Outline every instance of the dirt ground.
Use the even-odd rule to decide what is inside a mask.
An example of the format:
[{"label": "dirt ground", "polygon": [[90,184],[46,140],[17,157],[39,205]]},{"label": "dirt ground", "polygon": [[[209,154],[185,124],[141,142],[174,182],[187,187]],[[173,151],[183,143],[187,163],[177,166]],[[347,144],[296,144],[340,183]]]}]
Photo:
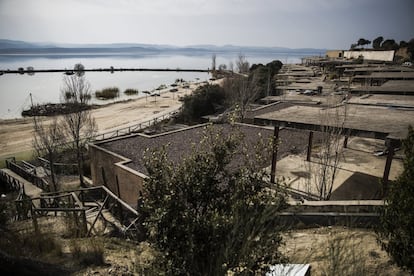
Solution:
[{"label": "dirt ground", "polygon": [[[321,227],[317,228],[292,230],[283,235],[285,244],[282,248],[282,252],[289,257],[291,263],[307,263],[311,264],[311,275],[407,275],[411,275],[407,272],[404,272],[392,263],[386,252],[382,250],[376,239],[376,235],[374,231],[365,229],[355,229],[343,227]],[[332,267],[337,264],[341,272],[332,274]],[[350,274],[344,272],[355,272]]]},{"label": "dirt ground", "polygon": [[[386,252],[382,250],[376,239],[376,235],[374,231],[367,229],[359,229],[344,227],[318,227],[320,228],[300,229],[290,230],[282,234],[284,245],[280,248],[282,253],[289,258],[290,263],[311,265],[311,275],[410,275],[392,263]],[[70,238],[62,236],[66,229],[64,219],[50,217],[39,219],[40,228],[42,232],[46,230],[61,247],[62,253],[57,256],[48,255],[41,258],[37,256],[38,260],[53,264],[57,268],[67,270],[72,275],[145,275],[145,269],[150,268],[155,256],[154,251],[147,242],[139,243],[119,238],[108,237],[82,238]],[[94,244],[103,251],[103,264],[99,265],[79,266],[72,252],[74,244],[86,246]],[[17,223],[12,227],[15,233],[22,232],[23,236],[27,234],[27,227],[31,228],[31,221]],[[331,271],[335,264],[338,271]]]},{"label": "dirt ground", "polygon": [[[351,137],[348,142],[348,148],[344,149],[341,156],[333,186],[332,200],[374,199],[380,199],[381,188],[379,179],[383,176],[386,160],[386,156],[377,156],[373,154],[384,149],[384,142],[380,140],[356,137]],[[284,158],[277,163],[277,177],[282,180],[292,189],[317,195],[316,182],[320,165],[316,156],[317,148],[314,148],[311,162],[307,162],[305,154],[299,155],[290,155]],[[403,169],[402,161],[400,158],[401,152],[398,150],[392,163],[389,179],[394,181],[400,175]]]},{"label": "dirt ground", "polygon": [[[140,123],[150,120],[176,110],[182,105],[178,98],[193,92],[201,83],[192,83],[189,88],[183,88],[177,87],[179,91],[172,93],[167,89],[161,92],[160,97],[145,97],[133,100],[111,104],[92,110],[92,114],[96,121],[98,129],[98,133],[102,133]],[[19,119],[14,119],[0,120],[0,161],[8,157],[15,156],[26,158],[31,156],[33,131],[33,123],[32,118],[23,118]],[[52,117],[45,117],[40,120],[51,123]]]}]

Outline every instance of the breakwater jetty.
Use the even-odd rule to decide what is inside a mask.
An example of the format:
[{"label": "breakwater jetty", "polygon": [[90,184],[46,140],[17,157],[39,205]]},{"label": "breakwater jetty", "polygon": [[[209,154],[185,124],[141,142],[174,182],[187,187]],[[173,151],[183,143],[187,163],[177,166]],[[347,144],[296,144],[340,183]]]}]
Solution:
[{"label": "breakwater jetty", "polygon": [[11,69],[4,70],[0,70],[0,75],[5,74],[28,74],[30,75],[36,73],[63,73],[69,75],[77,73],[86,72],[110,72],[110,73],[127,71],[160,72],[202,72],[209,73],[212,71],[208,69],[189,69],[173,68],[175,69],[167,68],[117,68],[112,67],[108,68],[104,68],[84,69],[80,70],[68,69],[28,69],[20,68],[16,70],[9,70]]}]

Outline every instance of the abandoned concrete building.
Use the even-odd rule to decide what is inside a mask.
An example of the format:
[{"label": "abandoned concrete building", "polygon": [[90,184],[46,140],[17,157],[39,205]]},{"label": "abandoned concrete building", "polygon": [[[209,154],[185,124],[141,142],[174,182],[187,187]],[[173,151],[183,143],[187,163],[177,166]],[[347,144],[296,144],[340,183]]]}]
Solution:
[{"label": "abandoned concrete building", "polygon": [[[258,138],[257,134],[261,133],[263,139],[278,139],[280,143],[275,156],[270,152],[264,153],[269,160],[265,168],[270,171],[271,183],[277,178],[283,178],[290,190],[293,199],[302,198],[312,201],[318,199],[314,189],[309,188],[311,167],[317,164],[314,159],[318,154],[319,146],[324,128],[328,127],[340,130],[343,147],[341,154],[342,161],[339,167],[330,200],[342,200],[355,201],[345,204],[360,204],[359,200],[378,200],[374,204],[379,204],[388,180],[396,179],[402,168],[401,155],[398,151],[401,140],[405,138],[409,125],[414,125],[414,106],[412,70],[398,66],[363,64],[349,64],[345,63],[334,64],[333,71],[337,71],[341,74],[337,80],[328,81],[323,77],[326,73],[324,67],[293,65],[284,65],[277,80],[278,88],[283,90],[282,96],[269,96],[261,100],[262,105],[248,111],[244,119],[244,124],[238,125],[247,144],[255,144]],[[206,125],[199,125],[155,135],[149,135],[138,133],[94,143],[89,147],[93,185],[104,185],[131,206],[136,206],[137,198],[147,174],[143,158],[146,150],[168,145],[167,149],[170,159],[175,162],[183,158],[201,138]],[[228,131],[229,125],[214,124],[213,128]],[[302,93],[306,89],[316,90],[319,86],[321,91],[310,95]],[[366,78],[373,80],[363,85],[357,79]]]},{"label": "abandoned concrete building", "polygon": [[[148,135],[141,133],[134,134],[122,137],[107,140],[90,145],[89,152],[91,159],[91,169],[92,181],[96,187],[102,185],[107,187],[123,200],[132,206],[136,206],[139,192],[142,188],[143,182],[146,177],[147,172],[144,163],[144,154],[147,149],[155,149],[167,145],[167,155],[174,164],[190,153],[193,147],[198,145],[206,131],[211,131],[225,135],[229,132],[232,126],[225,124],[217,124],[209,126],[209,124],[202,124],[191,127],[155,135]],[[308,132],[291,129],[285,129],[280,132],[279,138],[280,140],[280,146],[278,152],[278,160],[290,154],[295,154],[306,150]],[[268,127],[263,127],[245,124],[236,124],[237,131],[240,131],[243,138],[243,143],[248,151],[252,154],[254,150],[253,148],[258,142],[260,138],[264,141],[273,138],[273,129]],[[271,166],[271,152],[264,152],[268,161],[268,166]],[[206,130],[206,128],[211,128],[211,130]]]}]

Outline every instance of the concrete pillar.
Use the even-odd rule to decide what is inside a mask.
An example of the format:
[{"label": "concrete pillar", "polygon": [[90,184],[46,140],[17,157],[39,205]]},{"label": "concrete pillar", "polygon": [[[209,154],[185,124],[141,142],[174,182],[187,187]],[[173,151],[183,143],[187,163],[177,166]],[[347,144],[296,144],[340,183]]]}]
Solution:
[{"label": "concrete pillar", "polygon": [[273,183],[275,183],[276,168],[277,160],[278,147],[279,135],[279,126],[276,126],[274,127],[273,142],[272,159],[271,170],[270,182]]},{"label": "concrete pillar", "polygon": [[313,139],[313,131],[310,131],[309,133],[308,144],[307,153],[307,157],[306,159],[309,163],[311,160],[312,149]]},{"label": "concrete pillar", "polygon": [[[123,222],[123,216],[122,205],[118,202],[116,203],[118,207],[119,219],[122,224]],[[121,197],[119,184],[118,175],[116,175],[117,194],[117,196],[121,199],[122,199]]]},{"label": "concrete pillar", "polygon": [[389,177],[390,170],[394,154],[394,146],[391,144],[388,148],[388,153],[384,170],[383,178],[382,183],[383,181],[383,195],[385,195],[387,193]]}]

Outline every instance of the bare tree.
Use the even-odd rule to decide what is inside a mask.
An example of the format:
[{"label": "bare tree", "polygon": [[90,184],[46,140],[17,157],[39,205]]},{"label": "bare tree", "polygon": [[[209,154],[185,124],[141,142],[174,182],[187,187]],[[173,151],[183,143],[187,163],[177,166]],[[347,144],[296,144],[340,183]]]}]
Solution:
[{"label": "bare tree", "polygon": [[249,63],[246,59],[244,55],[240,53],[237,60],[236,61],[236,66],[238,70],[239,73],[248,73],[249,71]]},{"label": "bare tree", "polygon": [[232,61],[230,61],[229,64],[228,69],[229,67],[229,72],[230,70],[233,74],[234,70],[234,65]]},{"label": "bare tree", "polygon": [[85,79],[83,76],[73,75],[64,77],[64,84],[62,90],[61,89],[63,101],[72,112],[63,115],[62,125],[67,135],[71,142],[69,144],[70,146],[76,154],[78,168],[78,172],[81,186],[85,186],[84,183],[83,175],[84,155],[83,155],[86,144],[95,133],[96,131],[96,126],[95,121],[91,114],[88,104],[91,98],[90,84]]},{"label": "bare tree", "polygon": [[216,54],[213,54],[212,57],[212,72],[214,76],[216,69]]},{"label": "bare tree", "polygon": [[226,78],[223,83],[223,87],[226,94],[226,98],[229,102],[227,103],[231,106],[236,110],[237,116],[242,122],[250,105],[256,98],[259,92],[257,84],[257,80],[254,75],[253,78],[250,78],[242,76],[235,76],[231,78]]},{"label": "bare tree", "polygon": [[320,200],[328,200],[331,196],[335,179],[340,162],[343,150],[343,137],[346,135],[344,127],[347,117],[347,107],[345,103],[341,106],[336,106],[322,110],[320,114],[322,130],[321,128],[322,135],[320,149],[316,156],[316,158],[318,165],[313,173],[314,173],[317,194]]},{"label": "bare tree", "polygon": [[57,189],[57,182],[54,163],[55,164],[59,149],[60,146],[64,143],[65,139],[62,129],[59,124],[58,120],[55,116],[52,121],[49,125],[46,125],[44,121],[40,121],[34,117],[34,134],[33,144],[38,156],[47,158],[49,162],[50,170],[50,176],[54,191],[58,190]]}]

